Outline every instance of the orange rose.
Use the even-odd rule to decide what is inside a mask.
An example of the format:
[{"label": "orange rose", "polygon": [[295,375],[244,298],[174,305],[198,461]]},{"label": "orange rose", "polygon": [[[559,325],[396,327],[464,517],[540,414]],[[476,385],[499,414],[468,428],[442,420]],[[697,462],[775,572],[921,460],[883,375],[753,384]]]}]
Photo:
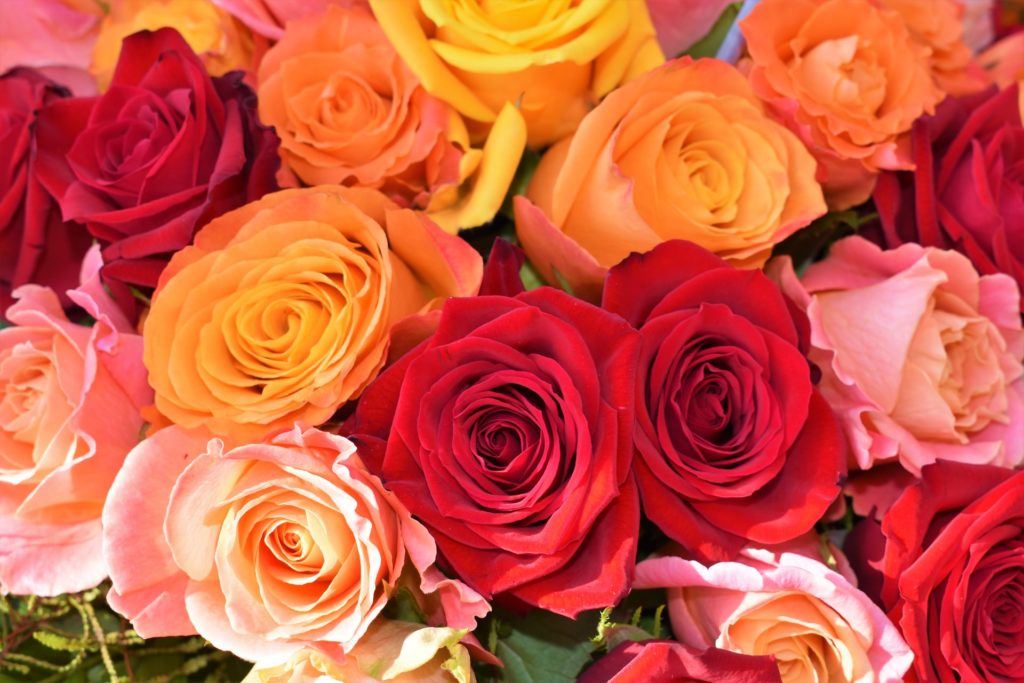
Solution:
[{"label": "orange rose", "polygon": [[[414,74],[404,65],[369,11],[330,5],[323,14],[289,22],[281,41],[266,54],[259,69],[259,110],[262,121],[274,127],[282,141],[280,150],[285,164],[306,184],[335,184],[378,188],[402,206],[425,209],[449,232],[489,221],[500,207],[516,169],[519,154],[525,142],[525,130],[503,142],[504,151],[489,147],[486,152],[470,147],[466,127],[458,113],[423,90]],[[495,151],[503,161],[495,167]]]},{"label": "orange rose", "polygon": [[482,274],[482,260],[472,248],[408,209],[401,209],[375,190],[323,186],[306,189],[280,191],[215,219],[196,234],[195,244],[177,253],[162,273],[144,329],[144,359],[156,397],[156,408],[170,420],[187,428],[206,426],[214,433],[246,443],[297,421],[312,426],[326,421],[343,402],[356,397],[384,365],[393,326],[407,317],[437,308],[446,297],[476,294]]},{"label": "orange rose", "polygon": [[549,282],[566,281],[576,294],[592,300],[598,299],[606,270],[634,251],[645,252],[664,240],[683,239],[695,242],[740,266],[759,267],[767,258],[773,246],[826,211],[821,189],[815,179],[816,162],[793,133],[767,116],[742,75],[733,66],[717,60],[691,61],[685,58],[670,63],[614,91],[585,118],[574,136],[555,145],[545,154],[529,186],[526,199],[517,198],[516,219],[518,237],[531,260]]},{"label": "orange rose", "polygon": [[163,27],[175,28],[189,45],[203,60],[211,75],[218,76],[232,70],[249,68],[253,61],[254,46],[252,36],[248,29],[225,12],[214,6],[210,0],[112,0],[110,13],[103,20],[93,54],[91,70],[102,90],[107,88],[119,56],[123,39],[129,35],[144,30],[156,30]]},{"label": "orange rose", "polygon": [[370,0],[370,5],[391,42],[430,94],[445,100],[477,125],[470,127],[475,142],[484,139],[504,106],[513,103],[526,124],[529,145],[541,148],[573,132],[592,104],[623,82],[664,62],[644,1],[628,0],[537,0],[526,4],[520,0]]},{"label": "orange rose", "polygon": [[914,121],[924,114],[930,114],[944,95],[931,78],[930,49],[914,40],[900,14],[880,8],[870,0],[763,0],[740,25],[752,60],[751,81],[757,94],[803,139],[821,164],[826,196],[832,209],[847,208],[868,199],[880,169],[911,169],[909,132]]}]

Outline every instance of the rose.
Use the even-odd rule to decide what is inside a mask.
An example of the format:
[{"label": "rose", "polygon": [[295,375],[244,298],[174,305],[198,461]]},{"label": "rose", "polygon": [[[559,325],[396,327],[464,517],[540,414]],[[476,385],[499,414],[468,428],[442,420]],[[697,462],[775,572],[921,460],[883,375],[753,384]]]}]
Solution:
[{"label": "rose", "polygon": [[196,229],[213,217],[259,197],[275,187],[274,176],[278,164],[276,135],[257,121],[251,93],[237,74],[211,79],[180,35],[168,28],[153,33],[145,32],[126,38],[111,88],[101,97],[64,99],[52,102],[40,112],[37,131],[39,180],[60,204],[64,219],[82,222],[104,247],[104,279],[122,306],[130,311],[132,298],[126,285],[153,287],[169,255],[190,243]]},{"label": "rose", "polygon": [[100,548],[100,514],[107,492],[128,451],[137,441],[143,422],[140,412],[152,399],[141,360],[141,341],[99,284],[97,273],[101,263],[97,249],[86,255],[81,286],[67,295],[96,320],[92,327],[69,322],[54,291],[35,285],[24,285],[15,294],[17,301],[6,314],[14,326],[0,330],[0,592],[49,596],[91,589],[108,575]]},{"label": "rose", "polygon": [[912,39],[903,17],[868,0],[763,0],[740,25],[752,60],[750,79],[755,91],[783,121],[799,134],[820,162],[829,208],[840,209],[859,204],[870,196],[878,170],[912,168],[908,136],[914,120],[933,110],[944,94],[930,78],[930,49]]},{"label": "rose", "polygon": [[459,583],[441,579],[432,565],[435,550],[429,536],[365,468],[352,443],[342,437],[296,427],[265,442],[229,448],[219,439],[207,440],[177,427],[162,430],[133,448],[115,482],[103,512],[103,551],[110,568],[112,587],[107,599],[112,608],[129,618],[142,637],[199,633],[216,647],[244,658],[272,663],[284,661],[305,646],[347,653],[359,642],[394,591],[406,564],[420,572],[419,590],[447,592],[446,615],[454,628],[470,628],[487,610],[486,603]]},{"label": "rose", "polygon": [[173,256],[156,291],[144,326],[145,360],[159,411],[172,421],[190,428],[205,426],[221,436],[250,441],[299,421],[312,425],[326,421],[344,402],[357,397],[385,363],[391,332],[407,318],[433,310],[448,296],[473,295],[479,286],[482,268],[480,256],[461,239],[446,234],[420,215],[397,207],[377,191],[331,186],[277,192],[213,220],[197,234],[195,244]]},{"label": "rose", "polygon": [[961,4],[964,6],[963,25],[964,42],[976,53],[991,45],[994,39],[995,23],[995,8],[996,0],[962,0]]},{"label": "rose", "polygon": [[610,652],[582,674],[578,683],[779,683],[781,679],[774,661],[769,657],[750,657],[714,648],[699,651],[674,642],[663,641],[625,642]]},{"label": "rose", "polygon": [[34,282],[53,288],[64,303],[68,302],[64,291],[76,285],[82,259],[91,242],[89,235],[79,226],[63,224],[54,200],[42,189],[36,174],[35,151],[36,144],[35,129],[36,111],[50,101],[67,96],[68,91],[35,70],[16,68],[0,76],[0,159],[4,160],[0,167],[0,316],[13,302],[11,291],[24,284]]},{"label": "rose", "polygon": [[602,306],[628,320],[642,335],[636,387],[635,471],[645,514],[665,533],[702,559],[730,559],[750,540],[761,544],[786,542],[811,529],[835,499],[846,473],[844,441],[826,402],[814,389],[800,337],[807,320],[761,272],[736,270],[717,257],[691,243],[674,241],[662,244],[647,254],[633,255],[609,271]]},{"label": "rose", "polygon": [[[370,0],[370,5],[389,40],[429,93],[451,104],[460,113],[477,124],[469,128],[475,143],[485,138],[504,107],[513,105],[527,128],[529,146],[544,147],[574,131],[591,105],[624,81],[653,68],[663,62],[644,3],[613,0],[591,0],[570,4],[554,0],[542,0],[526,7],[516,0],[483,3],[473,0]],[[492,135],[500,138],[506,133],[496,124]]]},{"label": "rose", "polygon": [[880,462],[895,461],[915,475],[924,465],[943,459],[1014,467],[1024,461],[1024,432],[1019,428],[1024,416],[1024,336],[1018,311],[1020,294],[1013,280],[1003,275],[979,277],[965,257],[956,253],[909,244],[887,252],[857,236],[834,243],[828,258],[808,268],[798,282],[787,258],[773,265],[773,272],[796,302],[807,311],[811,325],[812,359],[822,372],[821,391],[843,423],[857,467],[865,470]]},{"label": "rose", "polygon": [[876,681],[880,683],[902,683],[904,674],[911,665],[912,655],[898,631],[879,608],[844,577],[818,561],[799,554],[747,548],[741,561],[706,565],[676,557],[657,557],[638,564],[635,588],[668,588],[668,608],[674,635],[684,645],[704,649],[712,646],[749,655],[774,655],[784,683],[813,683],[817,681]]},{"label": "rose", "polygon": [[646,0],[651,21],[656,30],[658,40],[664,54],[670,59],[679,55],[697,43],[711,31],[717,21],[732,3],[728,0]]},{"label": "rose", "polygon": [[469,650],[458,642],[465,632],[449,628],[435,628],[380,618],[373,623],[361,641],[343,661],[334,660],[312,650],[302,650],[286,664],[274,667],[257,665],[241,683],[321,683],[325,681],[344,681],[348,683],[377,683],[381,681],[394,681],[398,683],[473,683],[476,679],[470,666]]},{"label": "rose", "polygon": [[179,32],[194,52],[200,56],[210,75],[219,76],[233,70],[245,69],[253,65],[254,49],[252,36],[245,27],[217,7],[209,0],[118,0],[111,4],[110,11],[103,19],[93,52],[90,70],[103,90],[110,84],[121,49],[122,41],[129,35],[145,30],[154,31],[164,27],[172,28]]},{"label": "rose", "polygon": [[521,134],[502,149],[471,150],[464,122],[448,105],[426,93],[395,51],[367,9],[346,9],[331,5],[325,13],[290,22],[282,38],[263,58],[259,72],[259,110],[262,121],[273,126],[282,140],[281,154],[285,163],[305,184],[336,184],[377,188],[401,205],[428,210],[431,216],[450,232],[489,221],[498,210],[514,174],[524,140]]},{"label": "rose", "polygon": [[284,33],[284,28],[287,22],[321,14],[332,4],[344,7],[366,6],[366,0],[213,0],[214,3],[234,16],[256,33],[274,40],[280,40]]},{"label": "rose", "polygon": [[1024,558],[1024,473],[1009,474],[1005,469],[941,461],[922,470],[922,478],[906,488],[879,524],[871,519],[862,521],[850,535],[846,545],[862,581],[875,587],[879,600],[901,629],[914,654],[916,678],[921,681],[980,683],[1021,680],[1024,660],[1019,644],[1024,641]]},{"label": "rose", "polygon": [[542,288],[513,297],[485,296],[447,301],[436,334],[385,371],[361,398],[349,430],[365,452],[368,464],[435,536],[443,566],[487,597],[498,596],[571,616],[583,610],[615,604],[629,589],[639,530],[639,503],[630,471],[637,334],[621,319],[554,289]]},{"label": "rose", "polygon": [[1018,86],[1014,85],[1001,92],[989,91],[972,97],[947,100],[933,117],[923,119],[914,125],[913,154],[918,170],[914,172],[883,174],[873,197],[880,216],[881,227],[874,239],[884,246],[894,246],[907,242],[960,251],[969,257],[977,269],[984,274],[1003,272],[1024,285],[1024,165],[1024,127],[1018,99]]},{"label": "rose", "polygon": [[5,6],[4,21],[0,23],[0,45],[4,46],[0,54],[0,74],[18,66],[36,68],[47,77],[69,88],[79,95],[88,95],[96,92],[96,84],[87,71],[96,39],[102,12],[98,4],[84,3],[80,6],[58,0],[34,0],[30,3],[19,5],[10,4]]},{"label": "rose", "polygon": [[646,251],[665,240],[677,238],[693,241],[741,266],[761,266],[774,245],[825,212],[821,190],[815,179],[815,162],[795,135],[767,117],[739,71],[724,62],[683,58],[644,75],[611,93],[583,122],[573,136],[556,144],[544,155],[527,191],[528,200],[516,200],[517,233],[529,257],[549,283],[567,282],[582,297],[597,301],[606,269],[635,251]]}]

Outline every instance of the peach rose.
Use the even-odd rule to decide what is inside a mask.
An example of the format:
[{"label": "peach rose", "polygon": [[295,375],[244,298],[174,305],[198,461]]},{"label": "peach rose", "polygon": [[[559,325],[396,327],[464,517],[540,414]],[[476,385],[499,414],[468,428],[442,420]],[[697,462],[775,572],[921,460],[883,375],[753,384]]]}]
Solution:
[{"label": "peach rose", "polygon": [[894,11],[881,9],[873,0],[763,0],[740,25],[752,60],[750,77],[755,91],[789,127],[799,134],[820,162],[827,201],[834,210],[860,204],[870,196],[878,171],[911,168],[909,133],[914,120],[933,111],[944,95],[931,78],[931,50],[913,38],[903,18]]},{"label": "peach rose", "polygon": [[27,66],[37,68],[54,81],[66,86],[79,96],[87,96],[96,93],[96,83],[88,72],[92,51],[98,36],[100,21],[99,7],[90,1],[79,3],[63,2],[59,0],[0,0],[0,74],[16,66]]},{"label": "peach rose", "polygon": [[645,252],[665,240],[684,239],[697,243],[739,266],[759,267],[768,257],[773,246],[826,211],[820,187],[815,179],[816,164],[799,139],[783,126],[768,118],[739,71],[722,61],[681,58],[616,89],[586,117],[573,136],[556,144],[542,158],[524,199],[516,198],[517,235],[531,260],[549,282],[566,281],[577,295],[597,300],[606,270],[633,252]]},{"label": "peach rose", "polygon": [[716,647],[748,655],[774,655],[784,683],[848,682],[853,683],[901,683],[914,657],[897,629],[877,605],[841,575],[816,560],[794,553],[748,548],[737,562],[723,562],[709,566],[677,557],[658,557],[638,564],[634,589],[667,588],[669,613],[674,636],[684,644],[702,649]]},{"label": "peach rose", "polygon": [[98,274],[101,263],[98,248],[92,248],[83,263],[82,286],[68,292],[68,297],[97,321],[91,327],[73,323],[65,316],[55,291],[35,285],[25,285],[14,292],[18,300],[6,313],[14,326],[0,330],[0,592],[49,596],[92,588],[108,575],[102,556],[100,513],[109,489],[128,451],[137,443],[143,422],[140,409],[152,400],[142,362],[142,342],[100,284]]},{"label": "peach rose", "polygon": [[811,324],[811,360],[823,371],[819,387],[844,426],[856,465],[865,470],[880,462],[895,461],[916,476],[925,465],[941,460],[1014,467],[1024,463],[1024,339],[1019,312],[1020,291],[1012,278],[1002,274],[979,276],[967,258],[958,253],[908,244],[887,252],[860,237],[851,237],[835,243],[826,259],[809,267],[798,282],[788,258],[771,263],[770,271],[799,306],[806,310]]},{"label": "peach rose", "polygon": [[475,295],[483,273],[480,256],[461,239],[446,234],[424,217],[396,206],[377,191],[333,186],[275,192],[212,221],[197,233],[194,244],[177,253],[162,273],[143,332],[146,364],[156,396],[156,409],[173,422],[189,428],[205,426],[215,434],[243,441],[252,440],[298,421],[313,425],[326,421],[342,403],[357,397],[385,363],[391,329],[408,317],[438,309],[446,297]]},{"label": "peach rose", "polygon": [[219,9],[209,0],[112,0],[110,11],[103,20],[92,56],[91,71],[102,89],[106,89],[110,82],[121,51],[123,38],[140,31],[171,27],[179,32],[196,54],[200,56],[211,75],[218,76],[233,70],[245,70],[252,66],[254,51],[253,39],[247,28]]},{"label": "peach rose", "polygon": [[229,448],[219,439],[211,439],[204,448],[202,435],[175,427],[162,430],[138,445],[127,458],[103,510],[103,547],[113,583],[107,599],[111,607],[128,618],[143,638],[198,633],[217,647],[249,660],[278,664],[307,646],[340,657],[359,643],[398,585],[405,567],[420,575],[413,589],[446,594],[445,617],[452,628],[471,629],[488,608],[485,601],[460,583],[443,578],[433,564],[437,552],[429,535],[365,467],[351,442],[342,437],[298,426],[262,443]]},{"label": "peach rose", "polygon": [[285,664],[277,666],[256,666],[241,683],[321,683],[325,681],[343,681],[347,683],[378,683],[384,681],[399,683],[470,683],[476,680],[470,665],[470,657],[467,648],[459,642],[466,632],[445,627],[425,627],[419,624],[381,619],[376,620],[356,647],[341,661],[332,659],[312,650],[300,651]]},{"label": "peach rose", "polygon": [[[615,0],[539,0],[525,4],[519,0],[484,2],[477,0],[370,0],[370,5],[389,39],[429,93],[446,101],[475,124],[469,128],[474,143],[484,139],[505,105],[512,105],[525,122],[530,147],[543,147],[573,132],[591,106],[618,85],[664,62],[644,2]],[[505,135],[500,126],[493,125],[494,135]]]},{"label": "peach rose", "polygon": [[485,151],[470,148],[467,130],[459,114],[423,90],[414,74],[405,66],[368,10],[330,6],[325,13],[290,22],[280,42],[264,56],[259,71],[259,110],[262,121],[274,127],[281,139],[281,154],[286,165],[306,184],[335,184],[377,188],[403,206],[426,209],[449,233],[489,221],[500,207],[514,175],[526,132],[502,141],[502,149],[487,148],[488,158],[482,158]]},{"label": "peach rose", "polygon": [[333,5],[344,7],[367,7],[367,0],[213,0],[214,3],[238,19],[256,33],[273,40],[280,40],[284,33],[286,22],[322,14],[328,6]]}]

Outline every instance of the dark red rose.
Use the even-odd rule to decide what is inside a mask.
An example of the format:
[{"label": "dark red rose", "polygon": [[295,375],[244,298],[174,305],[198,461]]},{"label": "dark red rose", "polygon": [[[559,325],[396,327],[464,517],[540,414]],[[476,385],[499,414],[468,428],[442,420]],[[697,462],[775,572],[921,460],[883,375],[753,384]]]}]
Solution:
[{"label": "dark red rose", "polygon": [[349,430],[373,469],[436,539],[443,565],[487,597],[498,596],[512,605],[527,603],[572,617],[582,610],[613,605],[627,592],[632,580],[639,529],[639,500],[630,474],[637,333],[618,317],[554,289],[543,288],[512,297],[491,295],[447,301],[436,333],[386,371],[364,392]]},{"label": "dark red rose", "polygon": [[15,68],[0,76],[0,319],[12,301],[11,292],[22,284],[35,283],[52,287],[66,304],[65,291],[78,286],[80,265],[92,239],[81,226],[64,223],[52,198],[41,185],[37,176],[35,123],[38,110],[48,103],[69,96],[67,90],[33,69]]},{"label": "dark red rose", "polygon": [[273,130],[258,123],[254,96],[238,72],[212,79],[182,37],[172,29],[142,32],[126,38],[110,88],[100,97],[61,99],[44,108],[39,117],[39,177],[59,202],[65,219],[82,222],[104,247],[104,278],[123,304],[128,300],[126,284],[152,288],[170,255],[190,243],[197,229],[213,218],[276,189],[275,174],[279,164],[277,138]]},{"label": "dark red rose", "polygon": [[578,678],[578,683],[781,683],[781,677],[774,659],[769,656],[749,656],[715,648],[702,651],[670,641],[626,642],[612,650]]},{"label": "dark red rose", "polygon": [[872,519],[863,520],[851,533],[844,547],[862,586],[885,608],[913,651],[916,680],[952,683],[1024,682],[1024,472],[1014,473],[998,467],[941,461],[922,469],[922,478],[909,486],[889,509],[880,524]]},{"label": "dark red rose", "polygon": [[1024,129],[1018,97],[1018,85],[1002,91],[992,89],[974,96],[945,99],[934,116],[924,117],[915,123],[911,137],[915,172],[882,173],[873,197],[880,217],[880,225],[865,234],[884,247],[893,247],[906,242],[957,250],[967,256],[982,274],[1006,273],[1024,287]]},{"label": "dark red rose", "polygon": [[642,340],[637,380],[636,473],[645,514],[670,537],[705,562],[731,559],[748,541],[770,544],[785,542],[811,529],[837,496],[846,471],[844,444],[831,410],[812,385],[810,367],[800,344],[807,320],[791,306],[777,287],[760,271],[736,269],[692,242],[665,242],[646,254],[634,254],[610,270],[605,286],[603,307],[624,317],[640,331]]}]

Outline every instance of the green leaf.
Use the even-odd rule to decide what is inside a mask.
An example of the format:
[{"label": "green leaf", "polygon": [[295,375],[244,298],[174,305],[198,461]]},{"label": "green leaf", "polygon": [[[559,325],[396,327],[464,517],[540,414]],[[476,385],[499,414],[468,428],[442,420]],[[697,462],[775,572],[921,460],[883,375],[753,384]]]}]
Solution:
[{"label": "green leaf", "polygon": [[695,59],[707,57],[714,57],[737,17],[742,3],[737,2],[727,6],[714,25],[709,33],[683,53]]},{"label": "green leaf", "polygon": [[573,683],[597,647],[590,639],[596,629],[597,613],[588,613],[574,620],[536,609],[524,618],[501,617],[495,651],[504,664],[501,679],[509,683]]}]

